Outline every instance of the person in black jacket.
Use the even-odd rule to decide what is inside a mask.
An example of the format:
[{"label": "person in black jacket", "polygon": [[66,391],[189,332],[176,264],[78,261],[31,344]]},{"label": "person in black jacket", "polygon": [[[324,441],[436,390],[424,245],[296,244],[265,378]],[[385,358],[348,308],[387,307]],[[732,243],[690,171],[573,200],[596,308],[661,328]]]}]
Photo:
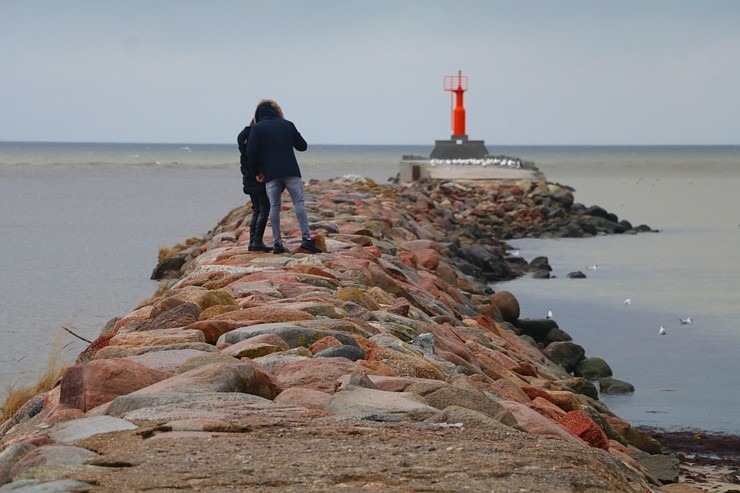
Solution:
[{"label": "person in black jacket", "polygon": [[263,237],[266,227],[269,213],[270,205],[264,182],[258,182],[256,178],[257,174],[249,164],[247,153],[247,144],[251,130],[251,125],[255,125],[255,121],[253,117],[250,126],[246,126],[238,135],[237,142],[240,153],[240,167],[242,175],[243,192],[249,196],[252,204],[252,214],[250,224],[250,231],[248,251],[253,251],[269,252],[273,249],[263,243]]},{"label": "person in black jacket", "polygon": [[258,104],[255,114],[255,123],[252,127],[247,146],[248,161],[256,173],[257,180],[265,183],[270,206],[270,219],[273,236],[273,253],[286,253],[282,240],[280,226],[281,194],[287,189],[293,203],[302,238],[300,247],[313,253],[320,253],[321,250],[311,236],[304,200],[304,188],[299,167],[294,150],[303,151],[307,150],[307,144],[292,122],[285,119],[279,105],[274,100],[263,100]]}]

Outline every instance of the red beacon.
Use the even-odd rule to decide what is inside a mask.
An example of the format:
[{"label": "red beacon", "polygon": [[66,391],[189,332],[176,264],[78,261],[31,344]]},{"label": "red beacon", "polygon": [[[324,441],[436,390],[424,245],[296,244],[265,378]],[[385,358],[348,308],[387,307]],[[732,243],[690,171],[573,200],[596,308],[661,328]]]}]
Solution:
[{"label": "red beacon", "polygon": [[[465,109],[463,103],[463,94],[468,88],[468,76],[462,76],[460,69],[457,76],[444,76],[444,90],[451,92],[451,119],[453,136],[462,136],[466,135],[465,115]],[[454,92],[454,99],[452,95]]]},{"label": "red beacon", "polygon": [[451,112],[452,134],[450,140],[437,140],[429,159],[479,159],[484,158],[489,155],[483,140],[469,140],[466,131],[466,113],[463,103],[463,96],[468,87],[468,76],[463,76],[460,69],[457,75],[445,76],[443,80],[443,90],[451,93]]}]

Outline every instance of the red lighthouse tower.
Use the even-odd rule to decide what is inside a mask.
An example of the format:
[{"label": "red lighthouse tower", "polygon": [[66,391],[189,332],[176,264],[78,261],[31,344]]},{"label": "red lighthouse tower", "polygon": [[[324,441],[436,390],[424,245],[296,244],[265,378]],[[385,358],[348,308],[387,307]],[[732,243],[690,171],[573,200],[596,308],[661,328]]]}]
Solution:
[{"label": "red lighthouse tower", "polygon": [[480,159],[489,155],[483,140],[475,141],[469,140],[466,131],[466,113],[463,103],[463,93],[468,90],[468,77],[462,75],[461,69],[457,75],[445,76],[443,80],[443,90],[451,93],[451,118],[452,134],[450,140],[435,140],[435,147],[430,155],[430,159]]},{"label": "red lighthouse tower", "polygon": [[[444,90],[454,93],[454,106],[451,112],[452,130],[452,136],[465,136],[465,111],[463,103],[463,93],[467,90],[468,80],[467,76],[462,76],[461,71],[459,71],[457,76],[444,76]],[[451,95],[451,107],[452,105],[452,93]]]}]

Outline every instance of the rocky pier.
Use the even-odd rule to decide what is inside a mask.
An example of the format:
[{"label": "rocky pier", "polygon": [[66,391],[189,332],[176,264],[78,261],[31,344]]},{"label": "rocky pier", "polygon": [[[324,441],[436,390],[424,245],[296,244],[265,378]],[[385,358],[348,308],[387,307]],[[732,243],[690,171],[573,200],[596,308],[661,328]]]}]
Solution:
[{"label": "rocky pier", "polygon": [[283,206],[287,254],[248,252],[249,204],[232,210],[208,235],[163,250],[152,277],[160,280],[160,290],[129,313],[111,320],[54,387],[28,400],[0,429],[0,493],[82,491],[419,491],[678,492],[698,491],[678,482],[678,461],[654,439],[613,414],[599,399],[600,387],[612,385],[599,358],[592,358],[553,320],[522,320],[515,294],[491,290],[490,283],[548,269],[507,253],[509,238],[637,233],[651,228],[635,227],[600,208],[578,205],[569,187],[540,181],[434,181],[381,185],[357,176],[308,182],[305,202],[322,254],[303,252],[291,205]]}]

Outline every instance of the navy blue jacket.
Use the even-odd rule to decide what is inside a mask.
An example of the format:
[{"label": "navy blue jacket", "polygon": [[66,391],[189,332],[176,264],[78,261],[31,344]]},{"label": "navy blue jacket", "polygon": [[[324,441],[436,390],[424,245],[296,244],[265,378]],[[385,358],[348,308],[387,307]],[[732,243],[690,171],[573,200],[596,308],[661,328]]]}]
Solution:
[{"label": "navy blue jacket", "polygon": [[244,194],[257,193],[265,190],[265,184],[257,181],[256,176],[257,174],[253,168],[249,166],[249,161],[247,155],[247,143],[250,135],[251,127],[247,126],[238,134],[237,142],[240,153],[240,167],[242,176],[243,190]]},{"label": "navy blue jacket", "polygon": [[249,165],[256,174],[263,173],[265,177],[265,182],[284,177],[301,177],[300,169],[293,150],[304,151],[308,148],[307,144],[292,122],[280,117],[269,102],[258,105],[255,116],[255,123],[251,128],[247,145],[247,156]]}]

